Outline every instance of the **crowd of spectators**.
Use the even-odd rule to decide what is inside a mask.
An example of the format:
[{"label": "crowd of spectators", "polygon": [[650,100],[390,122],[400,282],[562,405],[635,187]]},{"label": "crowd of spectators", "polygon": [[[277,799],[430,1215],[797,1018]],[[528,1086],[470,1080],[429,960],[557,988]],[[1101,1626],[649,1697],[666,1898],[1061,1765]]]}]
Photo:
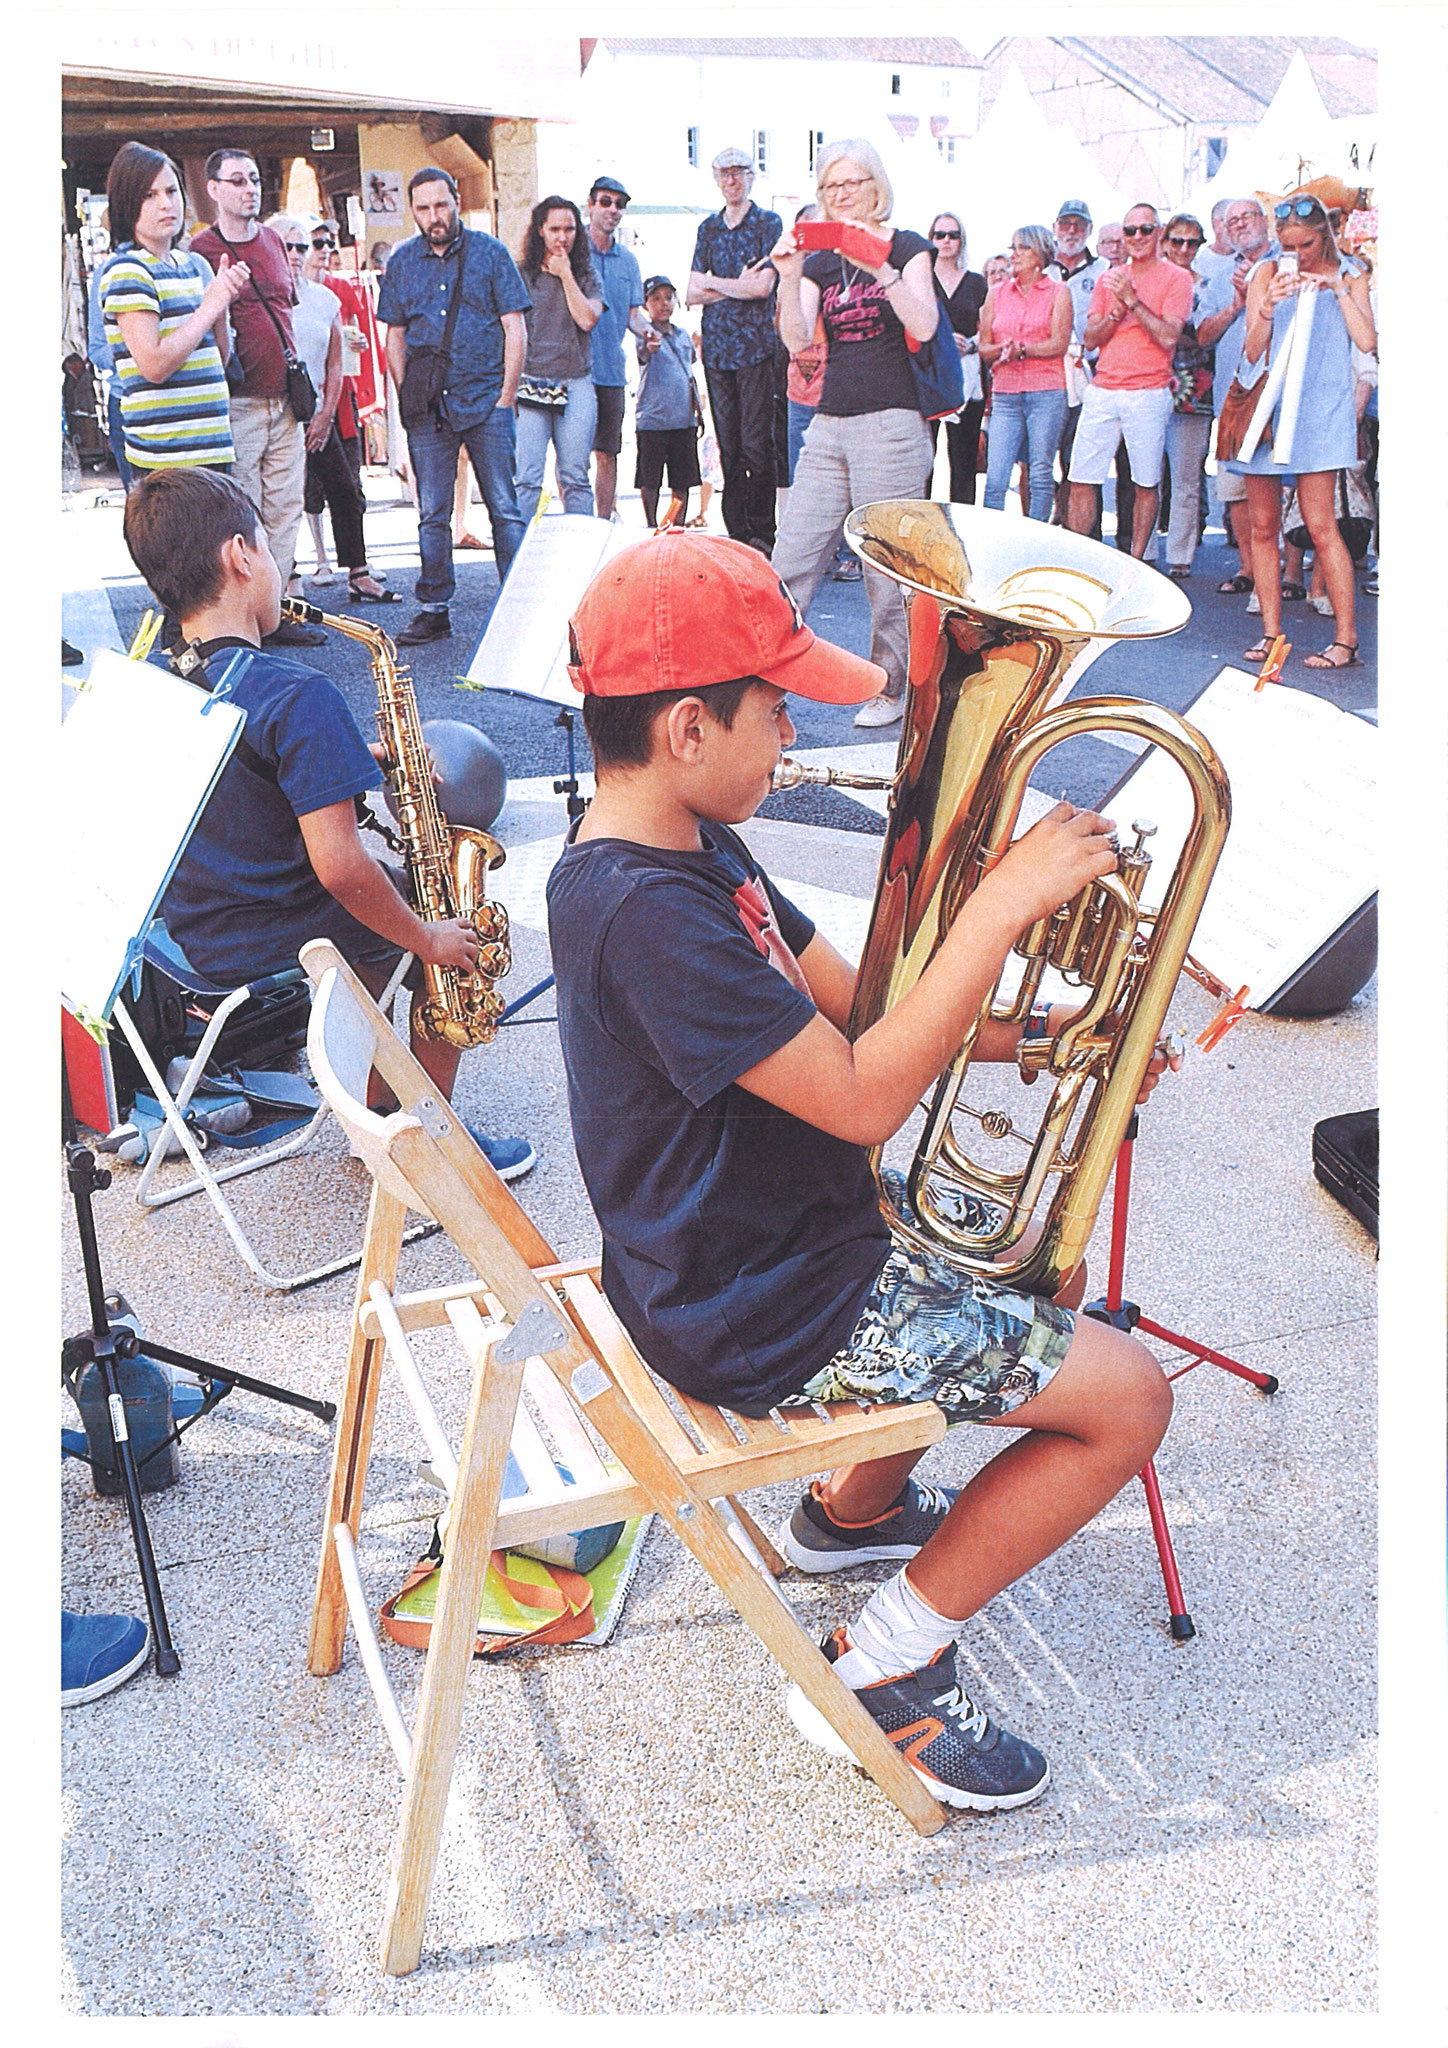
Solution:
[{"label": "crowd of spectators", "polygon": [[[1376,479],[1376,336],[1369,264],[1339,250],[1336,217],[1308,190],[1267,210],[1256,196],[1219,200],[1207,224],[1142,202],[1096,232],[1086,201],[1065,199],[1051,225],[1025,224],[976,271],[959,211],[937,212],[925,236],[894,222],[891,184],[870,142],[845,138],[816,152],[816,197],[788,227],[752,199],[753,158],[731,146],[713,159],[721,206],[700,222],[683,293],[661,273],[646,280],[620,232],[631,194],[617,176],[595,178],[585,208],[557,193],[536,204],[518,250],[464,224],[451,174],[425,166],[407,187],[414,236],[375,248],[370,277],[340,273],[335,221],[261,212],[261,175],[245,148],[217,150],[204,167],[214,220],[185,240],[185,186],[172,160],[135,142],[121,148],[108,180],[111,250],[92,275],[90,341],[121,477],[182,463],[226,468],[257,505],[278,568],[294,592],[299,525],[310,521],[319,582],[331,577],[322,512],[354,602],[397,602],[366,557],[362,462],[369,421],[386,422],[387,455],[414,491],[422,565],[404,645],[448,634],[453,548],[485,545],[464,528],[470,469],[489,512],[500,579],[540,505],[551,451],[563,510],[614,518],[632,362],[636,385],[635,482],[649,526],[702,522],[717,477],[726,532],[769,556],[802,609],[825,576],[861,576],[840,535],[849,510],[874,498],[930,495],[943,423],[950,500],[986,503],[1101,536],[1106,487],[1114,487],[1115,545],[1189,580],[1205,525],[1213,426],[1231,390],[1254,383],[1285,343],[1301,292],[1318,292],[1306,389],[1286,461],[1266,432],[1246,462],[1218,450],[1212,480],[1238,567],[1219,590],[1248,596],[1263,632],[1247,658],[1265,660],[1287,603],[1309,599],[1303,550],[1313,554],[1310,603],[1333,620],[1335,639],[1308,664],[1340,668],[1356,660],[1354,559],[1343,539],[1345,502]],[[867,568],[872,654],[890,680],[858,722],[889,725],[899,716],[906,664],[899,588]],[[910,354],[944,321],[961,361],[963,403],[944,417],[923,418]],[[283,624],[279,639],[308,640],[311,629]],[[297,367],[315,396],[298,407]]]}]

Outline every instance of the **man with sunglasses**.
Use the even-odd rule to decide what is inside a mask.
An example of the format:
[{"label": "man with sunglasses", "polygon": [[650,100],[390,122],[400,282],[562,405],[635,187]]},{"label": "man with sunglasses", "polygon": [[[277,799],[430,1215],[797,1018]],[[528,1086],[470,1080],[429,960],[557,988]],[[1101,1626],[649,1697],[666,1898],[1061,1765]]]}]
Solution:
[{"label": "man with sunglasses", "polygon": [[604,311],[591,330],[591,353],[597,412],[593,446],[595,513],[600,519],[612,518],[616,499],[618,459],[622,443],[626,377],[623,344],[625,331],[647,342],[654,332],[643,312],[642,277],[635,255],[616,241],[618,227],[631,196],[618,178],[601,175],[594,180],[588,199],[588,233],[594,269],[603,289]]},{"label": "man with sunglasses", "polygon": [[784,234],[780,217],[752,202],[753,158],[744,148],[730,145],[716,154],[711,168],[725,204],[699,224],[687,290],[687,304],[703,306],[700,346],[723,473],[723,514],[729,536],[770,554],[775,540],[778,471],[775,428],[777,340],[774,323],[774,290],[778,278],[769,256]]},{"label": "man with sunglasses", "polygon": [[1192,273],[1164,260],[1159,253],[1160,224],[1154,206],[1141,202],[1127,211],[1122,230],[1128,259],[1097,282],[1083,339],[1086,349],[1098,351],[1096,375],[1084,398],[1069,474],[1068,525],[1077,532],[1089,533],[1094,509],[1094,488],[1104,483],[1120,442],[1125,441],[1135,488],[1130,552],[1142,559],[1155,529],[1166,430],[1172,409],[1171,377],[1174,351],[1193,299]]},{"label": "man with sunglasses", "polygon": [[[288,401],[286,356],[296,354],[291,312],[297,301],[288,254],[277,234],[260,223],[262,184],[255,158],[234,147],[213,151],[205,166],[207,191],[215,211],[215,225],[199,231],[189,246],[216,270],[224,256],[247,264],[251,282],[232,304],[233,359],[241,369],[240,381],[231,383],[230,416],[236,459],[230,477],[259,510],[268,545],[286,587],[293,573],[296,544],[304,509],[306,457],[303,429]],[[321,645],[327,636],[321,629],[283,623],[267,637],[268,646]]]}]

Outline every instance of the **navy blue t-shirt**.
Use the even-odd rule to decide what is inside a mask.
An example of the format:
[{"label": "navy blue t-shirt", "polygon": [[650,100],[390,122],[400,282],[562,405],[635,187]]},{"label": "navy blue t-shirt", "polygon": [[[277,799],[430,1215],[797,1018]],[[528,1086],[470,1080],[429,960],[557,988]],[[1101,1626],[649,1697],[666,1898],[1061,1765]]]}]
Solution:
[{"label": "navy blue t-shirt", "polygon": [[389,943],[354,919],[320,883],[309,861],[298,818],[379,786],[384,778],[340,692],[328,678],[296,661],[248,649],[240,640],[206,642],[201,649],[214,682],[224,675],[231,648],[241,648],[244,665],[228,696],[247,715],[241,742],[224,768],[163,899],[162,910],[168,929],[194,968],[219,984],[232,985],[295,965],[300,947],[314,937],[330,938],[352,960],[387,951]]},{"label": "navy blue t-shirt", "polygon": [[816,1014],[810,995],[789,976],[815,929],[765,878],[740,840],[723,826],[708,826],[703,851],[692,854],[606,838],[566,847],[548,882],[550,937],[573,1132],[583,1177],[603,1235],[603,1289],[649,1366],[688,1394],[756,1416],[802,1386],[848,1338],[888,1252],[889,1240],[864,1150],[818,1129],[737,1086],[737,1077],[792,1040]]}]

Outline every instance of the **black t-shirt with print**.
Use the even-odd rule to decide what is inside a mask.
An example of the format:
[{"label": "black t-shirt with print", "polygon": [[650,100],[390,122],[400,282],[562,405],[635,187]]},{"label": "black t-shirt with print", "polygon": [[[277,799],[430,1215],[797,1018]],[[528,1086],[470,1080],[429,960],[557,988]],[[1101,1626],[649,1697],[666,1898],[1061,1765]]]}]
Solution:
[{"label": "black t-shirt with print", "polygon": [[[813,251],[806,259],[803,273],[820,287],[820,305],[829,349],[819,412],[836,416],[853,416],[897,408],[918,411],[918,402],[903,325],[888,302],[885,290],[869,272],[861,270],[833,250]],[[932,254],[930,242],[911,230],[892,231],[889,264],[900,272],[916,254]]]},{"label": "black t-shirt with print", "polygon": [[796,965],[815,928],[765,877],[741,841],[723,826],[708,826],[697,854],[602,838],[566,847],[548,882],[549,929],[574,1140],[585,1183],[603,1234],[603,1289],[644,1358],[661,1376],[691,1395],[758,1416],[806,1382],[849,1337],[890,1244],[865,1153],[740,1088],[736,1078],[791,1041],[816,1014]]}]

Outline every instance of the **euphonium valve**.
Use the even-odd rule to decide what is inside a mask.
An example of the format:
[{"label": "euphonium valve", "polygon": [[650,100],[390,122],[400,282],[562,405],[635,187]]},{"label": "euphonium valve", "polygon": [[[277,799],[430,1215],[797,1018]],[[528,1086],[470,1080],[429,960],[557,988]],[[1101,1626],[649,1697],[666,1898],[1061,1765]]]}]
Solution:
[{"label": "euphonium valve", "polygon": [[[874,904],[848,1029],[854,1040],[908,993],[935,955],[963,901],[1010,848],[1033,771],[1055,745],[1097,731],[1163,748],[1184,774],[1192,818],[1171,873],[1156,875],[1146,846],[1156,827],[1142,819],[1112,872],[1023,934],[929,1103],[907,1182],[910,1203],[903,1213],[881,1193],[898,1233],[974,1272],[1052,1294],[1080,1261],[1165,1017],[1231,817],[1227,779],[1213,748],[1183,718],[1152,703],[1120,696],[1062,701],[1093,658],[1114,641],[1169,635],[1185,625],[1191,609],[1178,585],[1115,549],[1052,526],[958,505],[892,501],[858,508],[846,521],[846,538],[863,560],[905,587],[909,612],[910,677],[895,775],[882,780],[782,763],[776,787],[814,780],[891,790]],[[963,1099],[985,1071],[972,1055],[986,1021],[1024,1021],[1050,972],[1065,983],[1074,1008],[1056,1037],[1024,1045],[1021,1071],[1047,1077],[1051,1089],[1034,1134],[1023,1133],[1010,1113]],[[987,1224],[960,1222],[962,1192],[991,1205]],[[1023,1148],[1024,1161],[979,1155],[982,1142]]]}]

